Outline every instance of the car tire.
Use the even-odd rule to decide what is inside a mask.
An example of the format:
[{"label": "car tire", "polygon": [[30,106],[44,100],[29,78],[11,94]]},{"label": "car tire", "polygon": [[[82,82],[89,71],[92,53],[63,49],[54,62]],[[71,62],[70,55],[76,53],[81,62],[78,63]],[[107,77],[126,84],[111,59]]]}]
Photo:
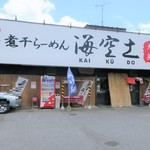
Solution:
[{"label": "car tire", "polygon": [[6,113],[9,109],[9,103],[8,105],[7,101],[0,101],[0,114]]}]

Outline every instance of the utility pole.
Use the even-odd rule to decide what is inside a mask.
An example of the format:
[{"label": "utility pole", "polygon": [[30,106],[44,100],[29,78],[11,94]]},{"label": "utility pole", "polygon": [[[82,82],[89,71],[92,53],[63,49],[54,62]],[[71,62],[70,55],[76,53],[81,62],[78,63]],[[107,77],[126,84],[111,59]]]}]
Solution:
[{"label": "utility pole", "polygon": [[96,5],[96,7],[101,7],[101,26],[103,26],[103,19],[104,13],[103,9],[105,5],[110,4],[108,3],[103,3],[105,4]]}]

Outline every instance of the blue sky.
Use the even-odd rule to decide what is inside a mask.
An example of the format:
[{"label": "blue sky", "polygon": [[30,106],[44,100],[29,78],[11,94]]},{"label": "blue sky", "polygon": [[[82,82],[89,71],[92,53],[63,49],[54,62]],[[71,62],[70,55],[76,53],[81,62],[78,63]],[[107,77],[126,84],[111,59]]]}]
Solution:
[{"label": "blue sky", "polygon": [[43,19],[47,23],[67,25],[70,24],[73,26],[84,26],[87,24],[98,25],[102,25],[102,4],[103,6],[103,25],[105,26],[126,28],[128,32],[129,31],[141,32],[146,33],[150,33],[150,0],[123,0],[125,1],[117,0],[0,0],[0,18],[5,19],[14,19],[16,15],[18,20],[26,21],[39,22],[43,23]]}]

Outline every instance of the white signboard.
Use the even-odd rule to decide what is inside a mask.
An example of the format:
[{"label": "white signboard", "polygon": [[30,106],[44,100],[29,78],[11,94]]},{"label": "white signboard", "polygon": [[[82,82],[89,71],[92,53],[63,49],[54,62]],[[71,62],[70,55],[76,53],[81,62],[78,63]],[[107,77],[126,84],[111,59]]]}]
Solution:
[{"label": "white signboard", "polygon": [[134,69],[150,69],[150,35],[122,32],[107,31],[86,29],[82,28],[76,28],[61,26],[40,24],[23,22],[4,20],[0,20],[0,54],[1,52],[0,61],[1,64],[16,64],[29,65],[52,66],[78,67],[99,68],[111,68]]}]

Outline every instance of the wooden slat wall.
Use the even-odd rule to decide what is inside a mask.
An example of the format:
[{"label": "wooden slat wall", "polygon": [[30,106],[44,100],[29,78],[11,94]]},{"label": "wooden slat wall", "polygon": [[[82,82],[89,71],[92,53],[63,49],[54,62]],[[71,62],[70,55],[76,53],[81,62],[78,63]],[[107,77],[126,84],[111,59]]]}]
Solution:
[{"label": "wooden slat wall", "polygon": [[118,73],[110,73],[108,74],[109,86],[110,93],[111,105],[113,107],[118,107],[127,106],[131,106],[131,98],[129,88],[129,86],[126,81],[127,75],[128,74]]},{"label": "wooden slat wall", "polygon": [[[0,87],[0,91],[7,91],[7,92],[11,89],[15,87],[15,83],[20,75],[20,77],[23,77],[29,80],[22,94],[21,99],[21,107],[24,108],[31,108],[32,101],[32,97],[36,96],[40,102],[40,76],[32,75],[22,75],[6,74],[1,74],[0,77],[0,84],[8,84],[11,86],[5,87]],[[76,79],[78,80],[77,83],[78,89],[80,88],[82,81],[87,80],[91,80],[94,81],[94,82],[91,89],[91,105],[95,106],[95,78],[93,77],[80,77],[82,78],[77,77]],[[62,77],[56,77],[56,81],[61,83],[61,81],[65,79],[66,81],[66,78]],[[36,89],[31,89],[31,82],[34,82],[32,81],[36,82]],[[56,89],[56,94],[60,94],[61,96],[61,86],[60,89]],[[87,98],[85,105],[86,107],[89,103],[89,99]],[[65,92],[67,96],[67,90],[68,88],[66,84],[65,87]],[[81,81],[79,81],[80,79]]]},{"label": "wooden slat wall", "polygon": [[[82,83],[86,80],[90,80],[94,81],[92,86],[91,89],[91,100],[89,100],[88,96],[85,102],[85,105],[83,106],[88,106],[91,101],[91,105],[94,106],[95,106],[95,77],[75,77],[77,88],[79,92],[80,87],[81,89]],[[63,85],[65,86],[65,95],[68,95],[68,88],[67,84]],[[60,77],[59,81],[60,79],[60,82],[68,79],[65,78],[67,77]],[[59,92],[60,92],[60,96],[61,94],[61,88]],[[57,94],[59,94],[58,92]],[[75,95],[77,95],[76,93]]]},{"label": "wooden slat wall", "polygon": [[[8,91],[13,88],[15,87],[15,83],[17,80],[19,76],[26,78],[29,80],[22,94],[21,99],[21,107],[24,108],[31,108],[31,103],[32,105],[31,101],[33,96],[35,96],[39,99],[37,100],[40,100],[40,76],[30,75],[15,75],[1,74],[0,77],[0,84],[10,84],[10,87],[0,87],[0,91]],[[31,89],[31,82],[34,81],[36,82],[36,89]]]},{"label": "wooden slat wall", "polygon": [[[40,100],[40,76],[37,76],[33,75],[35,76],[29,75],[31,76],[27,75],[23,75],[25,76],[21,76],[26,78],[29,79],[28,84],[27,84],[25,89],[22,95],[22,107],[31,107],[31,101],[32,97],[36,96],[38,99],[39,102]],[[32,81],[36,82],[36,89],[31,89],[31,82],[34,82]]]}]

